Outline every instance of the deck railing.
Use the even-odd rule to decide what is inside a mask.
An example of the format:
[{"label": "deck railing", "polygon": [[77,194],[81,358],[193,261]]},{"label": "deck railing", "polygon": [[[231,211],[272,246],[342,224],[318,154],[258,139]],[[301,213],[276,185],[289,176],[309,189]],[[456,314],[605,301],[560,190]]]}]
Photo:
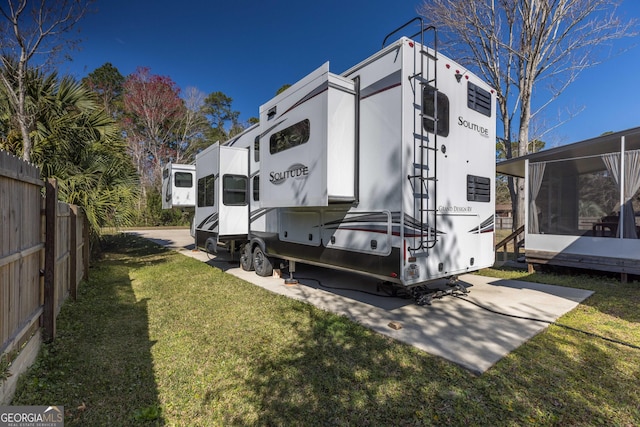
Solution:
[{"label": "deck railing", "polygon": [[508,246],[511,244],[513,248],[513,251],[516,261],[519,257],[519,253],[520,249],[524,244],[524,224],[514,231],[498,243],[495,245],[496,255],[501,249],[503,252],[503,256],[502,261],[508,261]]}]

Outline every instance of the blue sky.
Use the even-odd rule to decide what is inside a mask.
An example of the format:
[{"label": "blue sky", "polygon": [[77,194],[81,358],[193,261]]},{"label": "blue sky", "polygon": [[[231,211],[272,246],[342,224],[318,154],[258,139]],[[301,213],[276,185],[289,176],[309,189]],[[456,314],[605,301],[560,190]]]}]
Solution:
[{"label": "blue sky", "polygon": [[[173,0],[97,0],[94,6],[97,11],[85,17],[80,25],[81,49],[71,53],[73,61],[60,66],[60,72],[81,78],[109,61],[126,77],[139,66],[150,67],[151,73],[171,77],[183,91],[188,87],[195,87],[206,94],[220,91],[233,98],[233,108],[241,113],[242,121],[258,114],[260,105],[270,100],[284,83],[292,84],[329,60],[331,72],[339,74],[379,50],[383,39],[392,30],[414,17],[421,0],[326,0],[319,2],[280,0],[210,0],[177,2]],[[583,110],[579,115],[546,136],[547,148],[597,136],[606,131],[615,131],[640,126],[640,100],[637,75],[640,68],[640,46],[627,48],[640,39],[619,42],[615,49],[626,47],[626,51],[587,71],[546,110],[546,124],[555,126],[559,112]],[[640,1],[624,0],[620,12],[623,17],[640,19]]]}]

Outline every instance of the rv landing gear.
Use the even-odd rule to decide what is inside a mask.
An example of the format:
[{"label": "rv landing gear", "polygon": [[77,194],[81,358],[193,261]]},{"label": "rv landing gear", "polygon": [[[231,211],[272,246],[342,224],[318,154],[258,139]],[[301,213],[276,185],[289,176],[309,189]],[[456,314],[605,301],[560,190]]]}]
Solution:
[{"label": "rv landing gear", "polygon": [[295,285],[299,283],[298,280],[293,277],[293,273],[295,272],[295,261],[289,261],[288,266],[289,274],[289,278],[285,279],[284,280],[285,285]]},{"label": "rv landing gear", "polygon": [[430,305],[434,299],[439,299],[448,296],[465,295],[470,292],[466,287],[459,283],[456,276],[452,276],[446,284],[446,287],[432,288],[425,285],[415,286],[407,289],[390,282],[385,282],[378,285],[378,292],[382,291],[393,297],[404,297],[414,299],[417,305]]}]

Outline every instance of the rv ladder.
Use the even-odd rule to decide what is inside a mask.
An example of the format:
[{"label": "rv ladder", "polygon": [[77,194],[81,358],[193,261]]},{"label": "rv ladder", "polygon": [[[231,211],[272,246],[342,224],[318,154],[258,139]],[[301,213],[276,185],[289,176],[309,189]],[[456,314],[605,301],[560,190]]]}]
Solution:
[{"label": "rv ladder", "polygon": [[[433,55],[423,48],[420,51],[421,54],[428,57],[430,59],[437,61],[437,53],[435,50]],[[429,29],[428,27],[427,30]],[[435,27],[434,30],[435,32]]]},{"label": "rv ladder", "polygon": [[432,85],[436,83],[435,77],[434,79],[432,79],[424,78],[421,71],[409,76],[409,80],[415,80],[419,82],[420,84],[425,85]]},{"label": "rv ladder", "polygon": [[[420,35],[420,47],[417,51],[419,55],[414,62],[414,73],[408,77],[412,83],[414,115],[414,128],[413,173],[407,176],[412,188],[414,201],[413,206],[413,223],[414,231],[409,239],[410,243],[408,249],[413,257],[424,257],[429,255],[429,250],[435,246],[438,240],[437,231],[437,173],[436,163],[438,147],[437,140],[438,127],[437,86],[437,33],[434,26],[425,26],[420,18],[421,31],[415,35]],[[431,53],[424,46],[424,35],[425,31],[433,31],[434,46]],[[425,107],[425,102],[432,103],[433,109],[433,114],[427,114]],[[426,100],[425,88],[433,89],[427,93],[433,94],[433,99]],[[425,121],[433,122],[433,129],[425,130]]]}]

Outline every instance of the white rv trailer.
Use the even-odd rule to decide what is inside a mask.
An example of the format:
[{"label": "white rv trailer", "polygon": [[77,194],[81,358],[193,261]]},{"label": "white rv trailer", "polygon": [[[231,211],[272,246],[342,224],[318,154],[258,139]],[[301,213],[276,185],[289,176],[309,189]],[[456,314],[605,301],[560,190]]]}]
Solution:
[{"label": "white rv trailer", "polygon": [[419,33],[411,38],[403,37],[340,75],[332,74],[327,63],[261,107],[259,151],[249,144],[250,176],[250,192],[260,200],[252,200],[247,244],[242,249],[241,266],[264,277],[271,274],[274,263],[285,260],[293,267],[299,262],[354,271],[406,287],[414,287],[436,279],[449,277],[491,266],[494,262],[495,100],[495,91],[467,69],[436,51],[424,45],[425,32],[436,32],[417,18],[420,25]]},{"label": "white rv trailer", "polygon": [[245,243],[247,238],[249,224],[248,189],[248,147],[254,144],[259,132],[259,126],[256,124],[237,136],[223,144],[215,143],[196,155],[197,200],[194,218],[192,224],[192,234],[195,239],[196,247],[205,249],[210,252],[216,252],[219,244],[229,244],[232,249],[236,247],[236,242]]},{"label": "white rv trailer", "polygon": [[169,163],[163,168],[162,183],[162,209],[170,209],[174,207],[187,208],[191,208],[195,206],[195,165],[191,164],[177,164]]}]

